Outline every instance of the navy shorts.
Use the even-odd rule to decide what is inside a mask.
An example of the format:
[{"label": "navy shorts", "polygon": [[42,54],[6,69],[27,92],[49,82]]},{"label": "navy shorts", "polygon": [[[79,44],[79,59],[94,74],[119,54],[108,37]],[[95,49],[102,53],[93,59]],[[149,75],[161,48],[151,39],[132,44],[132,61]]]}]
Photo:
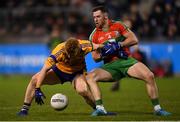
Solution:
[{"label": "navy shorts", "polygon": [[52,70],[53,70],[60,80],[61,82],[62,80],[61,84],[63,84],[63,83],[68,81],[71,82],[72,82],[72,81],[75,77],[77,74],[83,74],[83,70],[77,72],[72,74],[70,74],[63,72],[56,67],[56,65],[54,65],[53,67],[52,65]]}]

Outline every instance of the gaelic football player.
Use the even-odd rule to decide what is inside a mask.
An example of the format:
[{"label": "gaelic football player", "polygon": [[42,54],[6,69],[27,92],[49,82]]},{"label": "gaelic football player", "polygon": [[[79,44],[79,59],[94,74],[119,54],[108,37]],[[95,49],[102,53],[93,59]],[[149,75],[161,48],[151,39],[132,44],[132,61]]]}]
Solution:
[{"label": "gaelic football player", "polygon": [[39,105],[45,104],[44,103],[43,98],[45,98],[45,96],[41,90],[41,86],[45,84],[52,85],[58,84],[62,84],[68,81],[71,81],[74,88],[86,101],[93,108],[95,107],[94,100],[86,82],[85,74],[86,72],[85,55],[92,51],[93,50],[98,48],[102,45],[97,44],[93,44],[86,40],[79,40],[75,38],[70,38],[65,41],[65,42],[58,45],[55,48],[45,62],[45,63],[41,70],[33,76],[28,85],[26,91],[24,101],[24,103],[19,113],[17,114],[20,116],[24,116],[28,115],[28,111],[34,98],[35,98],[35,102]]},{"label": "gaelic football player", "polygon": [[164,116],[170,115],[170,113],[162,109],[160,104],[159,102],[158,89],[155,80],[154,75],[149,69],[147,66],[131,57],[128,48],[138,43],[138,40],[134,33],[121,22],[119,21],[115,21],[108,18],[108,13],[105,7],[101,6],[96,6],[92,11],[93,18],[95,23],[96,27],[92,33],[91,32],[90,38],[89,40],[97,44],[102,44],[107,43],[101,51],[97,50],[92,52],[92,55],[95,61],[99,61],[103,60],[105,64],[100,68],[98,68],[89,73],[87,77],[87,83],[88,83],[93,95],[95,99],[96,106],[96,110],[92,113],[92,116],[105,115],[107,113],[104,108],[102,101],[101,94],[99,87],[97,86],[97,82],[100,81],[114,81],[119,80],[124,77],[130,77],[142,80],[144,81],[146,87],[147,93],[152,103],[154,110],[155,115]]}]

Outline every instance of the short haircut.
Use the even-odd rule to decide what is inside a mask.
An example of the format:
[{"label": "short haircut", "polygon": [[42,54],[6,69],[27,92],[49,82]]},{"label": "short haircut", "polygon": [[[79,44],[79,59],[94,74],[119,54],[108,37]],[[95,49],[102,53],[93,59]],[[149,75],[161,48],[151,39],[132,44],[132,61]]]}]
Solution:
[{"label": "short haircut", "polygon": [[99,10],[103,12],[104,13],[108,13],[108,12],[107,8],[101,5],[99,6],[95,6],[92,10],[92,12],[95,12]]},{"label": "short haircut", "polygon": [[76,56],[80,50],[80,45],[78,41],[78,39],[71,37],[67,39],[65,45],[65,49],[69,55],[74,56]]}]

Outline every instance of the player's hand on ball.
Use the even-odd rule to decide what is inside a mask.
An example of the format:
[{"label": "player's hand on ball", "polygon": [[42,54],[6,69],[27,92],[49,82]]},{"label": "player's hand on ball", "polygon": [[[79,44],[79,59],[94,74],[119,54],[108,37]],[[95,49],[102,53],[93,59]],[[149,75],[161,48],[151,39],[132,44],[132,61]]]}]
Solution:
[{"label": "player's hand on ball", "polygon": [[35,102],[39,105],[45,104],[43,103],[45,102],[42,100],[46,98],[44,94],[43,93],[40,88],[36,88],[35,91]]}]

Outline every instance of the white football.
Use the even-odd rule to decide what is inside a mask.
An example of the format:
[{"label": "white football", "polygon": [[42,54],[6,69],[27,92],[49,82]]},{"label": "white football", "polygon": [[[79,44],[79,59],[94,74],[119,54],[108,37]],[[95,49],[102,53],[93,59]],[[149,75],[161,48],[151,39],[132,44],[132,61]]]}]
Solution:
[{"label": "white football", "polygon": [[58,93],[54,94],[51,98],[50,105],[51,103],[52,108],[54,108],[56,110],[64,110],[68,105],[68,100],[67,96],[61,93]]}]

